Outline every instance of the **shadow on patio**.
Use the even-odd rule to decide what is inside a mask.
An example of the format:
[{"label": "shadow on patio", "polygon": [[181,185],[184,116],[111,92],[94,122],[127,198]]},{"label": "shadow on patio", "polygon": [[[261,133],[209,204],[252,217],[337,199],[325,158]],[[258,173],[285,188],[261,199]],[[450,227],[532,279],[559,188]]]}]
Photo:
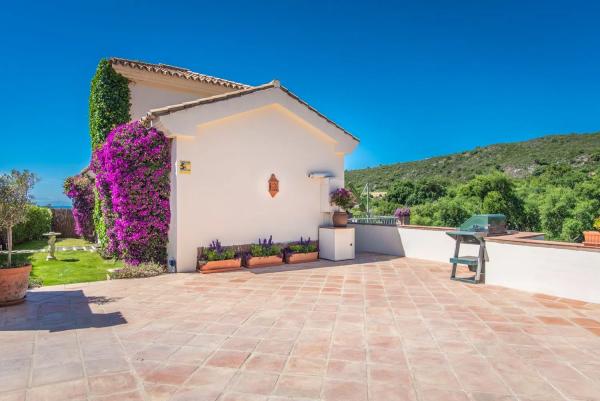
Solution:
[{"label": "shadow on patio", "polygon": [[127,322],[120,312],[94,313],[92,306],[104,305],[116,301],[121,298],[113,298],[93,296],[86,296],[82,290],[63,290],[59,291],[29,291],[26,300],[23,304],[8,307],[0,308],[0,324],[3,331],[46,330],[52,332],[88,328],[100,328],[126,324]]}]

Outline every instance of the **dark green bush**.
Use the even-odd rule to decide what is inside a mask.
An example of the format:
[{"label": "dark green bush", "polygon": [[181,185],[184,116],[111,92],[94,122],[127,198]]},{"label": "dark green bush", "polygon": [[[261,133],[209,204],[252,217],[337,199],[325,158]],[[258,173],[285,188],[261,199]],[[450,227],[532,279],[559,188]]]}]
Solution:
[{"label": "dark green bush", "polygon": [[116,126],[130,121],[130,92],[127,79],[116,72],[112,67],[108,60],[102,59],[99,63],[95,74],[92,80],[89,102],[89,125],[92,149],[95,149],[102,145],[105,140],[108,133]]},{"label": "dark green bush", "polygon": [[29,205],[27,209],[27,217],[25,222],[17,225],[13,229],[13,240],[14,244],[17,244],[33,240],[39,240],[44,238],[42,234],[51,231],[52,213],[49,208],[33,205]]}]

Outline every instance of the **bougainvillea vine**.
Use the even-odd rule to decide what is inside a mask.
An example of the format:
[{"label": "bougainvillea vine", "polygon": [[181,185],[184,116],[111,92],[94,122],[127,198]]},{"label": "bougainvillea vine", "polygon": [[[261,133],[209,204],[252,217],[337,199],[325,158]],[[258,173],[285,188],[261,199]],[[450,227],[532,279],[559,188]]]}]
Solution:
[{"label": "bougainvillea vine", "polygon": [[89,241],[95,241],[95,235],[93,218],[94,202],[94,181],[87,172],[83,173],[66,179],[64,185],[64,192],[72,201],[73,206],[72,211],[75,223],[75,233]]},{"label": "bougainvillea vine", "polygon": [[110,132],[103,146],[94,153],[94,170],[96,174],[96,186],[99,196],[111,209],[102,211],[108,213],[108,218],[112,219],[111,224],[107,224],[108,248],[129,263],[134,264],[145,262],[166,262],[166,249],[170,217],[170,149],[168,139],[159,131],[154,128],[147,128],[138,121],[118,126]]}]

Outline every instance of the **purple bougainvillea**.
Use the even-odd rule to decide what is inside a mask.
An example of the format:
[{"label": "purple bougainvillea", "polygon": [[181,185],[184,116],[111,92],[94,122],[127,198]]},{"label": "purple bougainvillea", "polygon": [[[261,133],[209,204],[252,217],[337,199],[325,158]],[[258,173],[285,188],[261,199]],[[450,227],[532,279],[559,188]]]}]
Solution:
[{"label": "purple bougainvillea", "polygon": [[85,172],[82,174],[67,178],[64,185],[64,192],[72,201],[73,206],[72,211],[75,223],[75,233],[89,241],[95,241],[95,236],[93,219],[94,199],[94,180]]},{"label": "purple bougainvillea", "polygon": [[96,187],[102,203],[108,238],[107,251],[115,254],[131,264],[137,264],[150,261],[162,263],[166,262],[166,248],[170,217],[170,149],[168,139],[159,131],[154,128],[147,128],[138,121],[118,126],[110,132],[104,144],[95,152],[93,165],[96,176]]},{"label": "purple bougainvillea", "polygon": [[397,219],[398,218],[409,216],[411,215],[411,211],[409,207],[404,207],[400,208],[397,208],[395,211],[394,215]]}]

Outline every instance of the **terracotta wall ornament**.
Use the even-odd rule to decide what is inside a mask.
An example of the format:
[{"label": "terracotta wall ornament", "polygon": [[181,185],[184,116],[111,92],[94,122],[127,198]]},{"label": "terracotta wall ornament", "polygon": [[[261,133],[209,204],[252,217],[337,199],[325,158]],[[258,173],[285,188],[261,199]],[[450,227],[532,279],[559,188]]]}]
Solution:
[{"label": "terracotta wall ornament", "polygon": [[271,196],[271,197],[275,197],[279,191],[279,181],[274,174],[271,174],[271,176],[268,182],[269,192]]}]

